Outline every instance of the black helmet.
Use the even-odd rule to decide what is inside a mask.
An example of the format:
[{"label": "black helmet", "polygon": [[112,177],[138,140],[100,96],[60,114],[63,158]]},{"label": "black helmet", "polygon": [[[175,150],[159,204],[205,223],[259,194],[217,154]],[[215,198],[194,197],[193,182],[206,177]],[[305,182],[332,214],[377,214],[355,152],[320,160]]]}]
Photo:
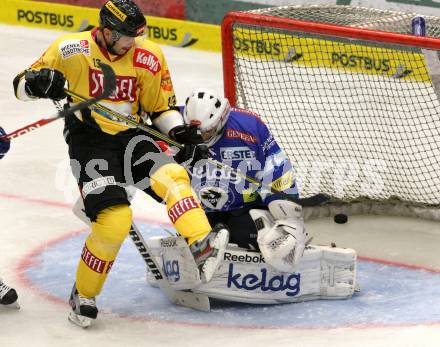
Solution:
[{"label": "black helmet", "polygon": [[143,33],[146,22],[144,15],[136,4],[130,0],[112,0],[106,2],[100,11],[100,28],[108,28],[116,31],[125,36],[135,37]]}]

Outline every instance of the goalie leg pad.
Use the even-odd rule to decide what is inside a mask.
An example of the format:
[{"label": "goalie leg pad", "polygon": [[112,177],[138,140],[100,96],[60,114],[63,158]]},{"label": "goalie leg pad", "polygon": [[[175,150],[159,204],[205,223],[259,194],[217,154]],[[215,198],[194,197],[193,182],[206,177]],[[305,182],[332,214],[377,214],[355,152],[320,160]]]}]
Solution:
[{"label": "goalie leg pad", "polygon": [[351,249],[347,249],[313,246],[308,246],[298,265],[298,270],[294,273],[279,272],[271,267],[268,267],[260,253],[236,248],[229,248],[225,253],[225,261],[209,283],[200,286],[194,290],[214,298],[231,301],[254,303],[258,304],[287,303],[297,302],[320,299],[345,299],[352,296],[356,288],[356,252]]},{"label": "goalie leg pad", "polygon": [[[222,263],[209,283],[201,283],[200,278],[194,269],[195,265],[191,255],[187,253],[188,249],[184,240],[178,241],[175,237],[167,238],[157,237],[150,238],[148,242],[154,255],[163,268],[171,286],[176,289],[191,289],[195,292],[205,294],[210,297],[229,301],[260,304],[288,303],[320,299],[343,299],[351,297],[356,289],[356,252],[352,249],[347,249],[318,246],[308,246],[298,264],[297,271],[293,273],[281,272],[266,264],[264,257],[260,252],[246,250],[230,244],[225,252]],[[155,278],[150,273],[147,277],[149,285],[155,285]]]},{"label": "goalie leg pad", "polygon": [[[162,267],[163,273],[174,289],[181,290],[193,289],[201,284],[200,274],[192,254],[185,239],[180,236],[174,236],[170,237],[153,237],[148,240],[148,245],[150,246],[152,255],[156,258],[158,264]],[[150,285],[155,286],[156,281],[153,274],[151,272],[147,272],[147,280]]]}]

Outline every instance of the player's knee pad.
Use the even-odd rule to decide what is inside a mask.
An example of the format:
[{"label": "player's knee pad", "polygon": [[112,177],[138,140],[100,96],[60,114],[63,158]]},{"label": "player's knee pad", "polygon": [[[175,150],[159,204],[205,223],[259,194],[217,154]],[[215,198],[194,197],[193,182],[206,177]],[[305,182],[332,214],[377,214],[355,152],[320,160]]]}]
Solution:
[{"label": "player's knee pad", "polygon": [[187,172],[183,166],[174,163],[170,163],[164,165],[161,167],[151,175],[151,187],[154,192],[160,197],[165,200],[170,189],[178,184],[183,184],[190,186],[190,179]]},{"label": "player's knee pad", "polygon": [[127,235],[130,229],[132,221],[132,211],[130,207],[124,204],[125,205],[118,205],[106,208],[97,215],[96,221],[92,223],[92,232],[94,235],[102,240],[111,244],[119,244],[123,242]]}]

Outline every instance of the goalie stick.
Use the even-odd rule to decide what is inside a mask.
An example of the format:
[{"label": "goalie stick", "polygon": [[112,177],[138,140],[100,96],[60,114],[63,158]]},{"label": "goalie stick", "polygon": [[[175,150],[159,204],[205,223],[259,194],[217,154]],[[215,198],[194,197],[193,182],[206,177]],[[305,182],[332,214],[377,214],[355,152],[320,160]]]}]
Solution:
[{"label": "goalie stick", "polygon": [[[96,103],[90,106],[91,109],[96,109],[127,123],[136,128],[142,130],[151,135],[167,143],[180,149],[181,149],[185,146],[181,144],[162,133],[144,124],[141,124],[99,103]],[[261,182],[252,177],[245,174],[240,170],[236,169],[216,160],[208,158],[208,161],[220,169],[225,169],[231,172],[234,172],[247,181],[259,187],[262,187],[269,190],[274,194],[278,194],[293,201],[292,197],[282,191],[280,191],[269,185]],[[329,201],[329,197],[324,194],[318,194],[309,198],[297,199],[294,201],[302,206],[314,206],[322,204]],[[66,90],[67,94],[81,100],[85,100],[84,97],[72,91]]]},{"label": "goalie stick", "polygon": [[[35,122],[25,126],[1,137],[0,139],[6,139],[10,140],[18,137],[28,133],[52,122],[58,119],[63,118],[75,112],[86,108],[98,102],[99,101],[108,97],[112,94],[116,87],[116,77],[114,72],[112,68],[108,65],[100,62],[99,65],[103,73],[103,90],[102,94],[94,98],[88,99],[82,97],[82,102],[79,103],[70,107],[68,107],[58,111],[56,115],[46,118],[41,119]],[[69,94],[68,90],[65,90],[67,95]]]}]

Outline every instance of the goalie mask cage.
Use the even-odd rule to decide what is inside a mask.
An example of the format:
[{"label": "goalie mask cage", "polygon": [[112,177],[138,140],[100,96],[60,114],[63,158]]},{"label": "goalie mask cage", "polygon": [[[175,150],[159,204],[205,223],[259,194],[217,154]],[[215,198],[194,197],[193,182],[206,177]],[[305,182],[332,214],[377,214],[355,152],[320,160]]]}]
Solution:
[{"label": "goalie mask cage", "polygon": [[345,212],[348,205],[359,212],[407,214],[436,219],[440,200],[440,103],[433,83],[440,75],[440,64],[437,53],[440,48],[440,18],[425,16],[428,38],[411,35],[411,20],[415,14],[346,6],[289,6],[244,12],[232,12],[227,14],[222,23],[223,62],[225,95],[233,106],[254,111],[262,117],[294,165],[301,197],[309,197],[319,193],[326,193],[345,206]]}]

